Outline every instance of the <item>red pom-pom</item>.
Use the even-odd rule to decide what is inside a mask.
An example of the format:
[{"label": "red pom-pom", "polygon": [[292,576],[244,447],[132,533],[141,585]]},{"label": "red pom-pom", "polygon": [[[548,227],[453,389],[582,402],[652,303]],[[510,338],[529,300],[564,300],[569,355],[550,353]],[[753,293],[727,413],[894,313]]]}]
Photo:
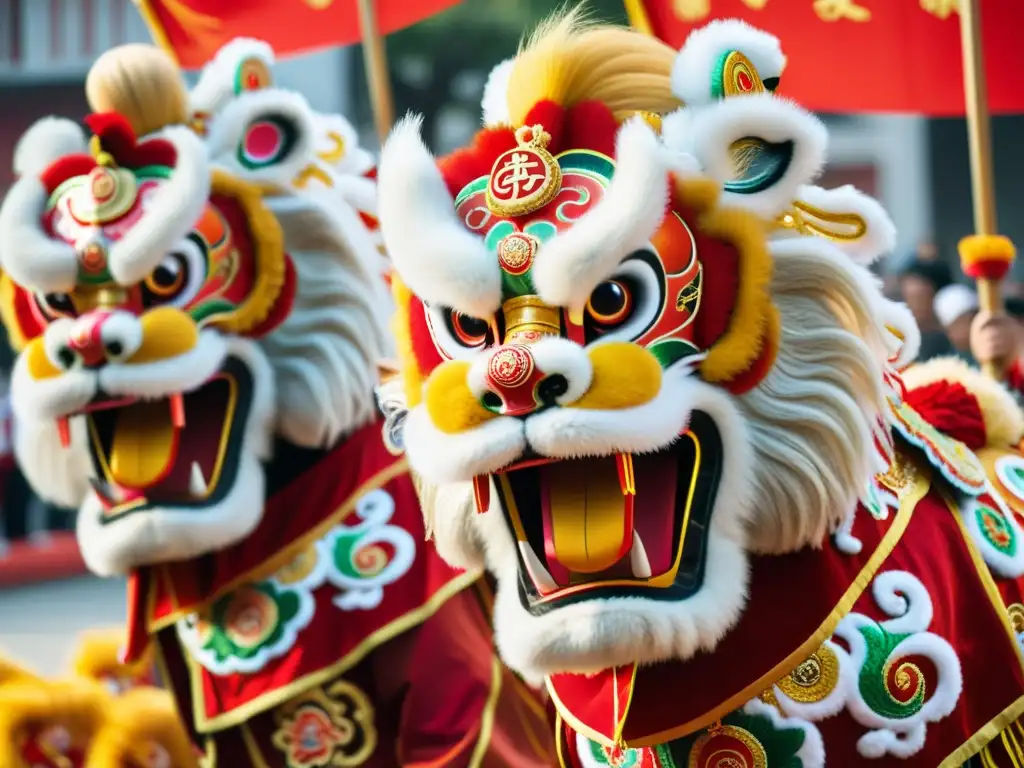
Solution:
[{"label": "red pom-pom", "polygon": [[151,165],[173,167],[176,162],[176,151],[173,144],[163,139],[152,139],[139,143],[132,127],[125,117],[117,113],[97,113],[86,117],[85,122],[95,136],[99,137],[103,150],[111,155],[120,167],[135,169]]},{"label": "red pom-pom", "polygon": [[72,178],[87,175],[97,165],[95,159],[89,155],[81,154],[63,156],[55,161],[40,174],[40,179],[46,189],[48,195],[52,194],[61,184]]},{"label": "red pom-pom", "polygon": [[523,126],[541,125],[550,136],[550,140],[547,149],[553,155],[565,150],[576,148],[567,142],[564,129],[566,118],[566,109],[553,101],[545,100],[536,103],[527,114],[523,122]]},{"label": "red pom-pom", "polygon": [[478,178],[488,175],[496,159],[504,152],[517,146],[512,128],[484,129],[476,134],[472,146],[456,151],[440,160],[439,165],[450,194],[454,197],[467,185]]},{"label": "red pom-pom", "polygon": [[907,391],[906,403],[931,425],[946,435],[960,441],[974,451],[986,446],[986,430],[982,410],[976,398],[960,383],[940,380]]}]

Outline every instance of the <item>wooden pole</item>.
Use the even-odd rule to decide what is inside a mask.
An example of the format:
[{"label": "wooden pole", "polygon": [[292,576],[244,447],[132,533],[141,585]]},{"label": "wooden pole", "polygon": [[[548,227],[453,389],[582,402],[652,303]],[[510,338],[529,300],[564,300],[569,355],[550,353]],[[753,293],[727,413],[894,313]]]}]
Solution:
[{"label": "wooden pole", "polygon": [[384,40],[378,29],[373,0],[358,0],[358,10],[365,66],[377,133],[382,144],[385,140],[394,122],[394,106]]},{"label": "wooden pole", "polygon": [[[991,134],[979,4],[979,0],[960,0],[959,6],[966,113],[969,145],[975,235],[994,235],[997,231],[996,209],[992,167]],[[978,297],[981,310],[992,315],[1002,315],[1004,308],[999,281],[982,278],[977,280]],[[984,373],[1001,380],[1005,368],[1001,361],[991,361],[983,365]]]}]

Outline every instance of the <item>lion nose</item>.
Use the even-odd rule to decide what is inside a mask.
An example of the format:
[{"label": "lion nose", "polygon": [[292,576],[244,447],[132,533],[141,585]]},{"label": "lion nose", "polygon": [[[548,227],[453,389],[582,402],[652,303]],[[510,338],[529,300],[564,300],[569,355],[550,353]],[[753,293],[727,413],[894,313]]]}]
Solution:
[{"label": "lion nose", "polygon": [[488,361],[484,379],[485,391],[483,395],[483,403],[488,409],[505,416],[523,417],[555,404],[558,398],[569,390],[569,382],[562,373],[549,374],[539,367],[529,346],[512,344],[500,347],[495,350]]},{"label": "lion nose", "polygon": [[67,343],[57,348],[55,363],[64,369],[70,369],[80,360],[87,368],[97,368],[112,362],[125,360],[137,351],[142,341],[142,333],[138,320],[131,315],[121,312],[96,311],[80,317],[69,330]]}]

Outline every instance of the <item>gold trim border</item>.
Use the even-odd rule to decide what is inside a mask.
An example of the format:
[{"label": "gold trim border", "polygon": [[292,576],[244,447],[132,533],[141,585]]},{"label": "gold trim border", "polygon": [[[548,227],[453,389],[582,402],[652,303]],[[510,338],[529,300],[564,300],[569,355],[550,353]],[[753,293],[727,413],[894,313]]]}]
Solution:
[{"label": "gold trim border", "polygon": [[[1004,628],[1024,670],[1024,660],[1011,625],[1004,601],[999,593],[998,588],[981,554],[966,527],[961,515],[952,498],[943,492],[943,499],[948,509],[956,521],[960,532],[967,548],[978,577]],[[1024,695],[982,727],[943,761],[937,768],[958,768],[975,755],[996,738],[1011,723],[1024,713]]]},{"label": "gold trim border", "polygon": [[325,683],[349,670],[365,658],[374,650],[388,641],[422,623],[433,615],[452,597],[475,582],[480,576],[480,572],[466,572],[449,581],[420,606],[402,615],[387,625],[370,634],[350,652],[333,664],[308,674],[281,687],[260,696],[230,711],[208,719],[202,709],[202,667],[183,649],[183,658],[188,669],[193,701],[193,719],[196,730],[204,734],[228,729],[242,724],[259,714],[287,701],[314,686]]},{"label": "gold trim border", "polygon": [[[743,705],[789,672],[816,650],[833,632],[840,619],[848,613],[869,585],[875,574],[899,542],[909,524],[916,506],[927,494],[931,487],[931,470],[927,465],[916,463],[918,468],[912,489],[901,501],[899,508],[889,528],[865,565],[828,616],[819,626],[815,633],[766,674],[714,708],[682,725],[620,744],[629,748],[652,747],[690,734],[708,726]],[[575,731],[604,746],[613,747],[614,742],[582,723],[553,695],[557,712]]]},{"label": "gold trim border", "polygon": [[[643,0],[624,0],[624,4],[628,20],[633,28],[644,34],[653,36],[653,28]],[[144,4],[146,0],[141,0]]]}]

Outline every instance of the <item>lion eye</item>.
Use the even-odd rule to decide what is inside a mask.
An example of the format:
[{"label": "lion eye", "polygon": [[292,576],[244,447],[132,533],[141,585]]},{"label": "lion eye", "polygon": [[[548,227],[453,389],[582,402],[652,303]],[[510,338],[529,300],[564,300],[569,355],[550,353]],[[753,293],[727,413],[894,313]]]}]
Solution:
[{"label": "lion eye", "polygon": [[453,311],[449,314],[449,324],[453,335],[460,344],[467,347],[478,347],[487,342],[490,330],[489,324],[485,320]]},{"label": "lion eye", "polygon": [[629,319],[633,305],[633,296],[630,288],[624,280],[611,279],[599,284],[591,295],[586,306],[586,310],[590,318],[600,327],[612,327],[620,325]]}]

